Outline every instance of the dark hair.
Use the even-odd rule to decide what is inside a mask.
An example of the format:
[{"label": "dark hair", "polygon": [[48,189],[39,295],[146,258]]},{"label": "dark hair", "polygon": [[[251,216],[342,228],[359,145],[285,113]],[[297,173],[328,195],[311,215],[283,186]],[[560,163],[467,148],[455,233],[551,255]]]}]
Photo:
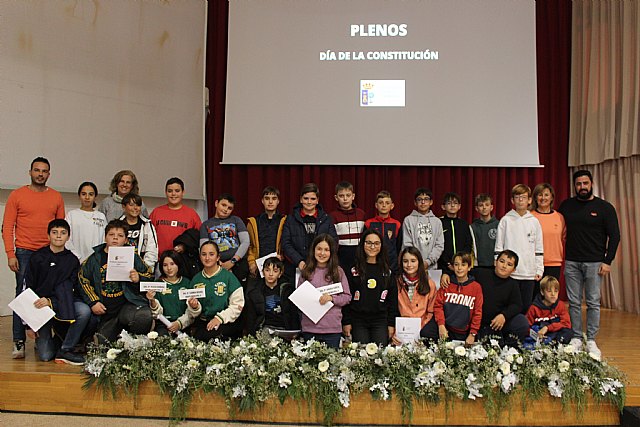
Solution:
[{"label": "dark hair", "polygon": [[517,267],[519,260],[519,256],[513,251],[508,249],[504,249],[506,250],[501,251],[496,258],[496,260],[500,258],[504,254],[507,258],[515,260],[514,261],[514,266]]},{"label": "dark hair", "polygon": [[572,180],[572,181],[575,186],[575,183],[576,179],[582,176],[587,176],[591,182],[593,182],[593,178],[591,172],[587,170],[581,169],[582,170],[577,170],[577,171],[573,173]]},{"label": "dark hair", "polygon": [[271,267],[279,269],[279,271],[283,272],[284,270],[284,264],[279,258],[274,256],[275,257],[270,257],[266,259],[263,265],[263,272],[266,268]]},{"label": "dark hair", "polygon": [[124,206],[129,205],[132,201],[138,206],[142,206],[142,197],[137,194],[129,193],[122,198],[122,200],[121,204]]},{"label": "dark hair", "polygon": [[220,254],[219,246],[218,245],[215,241],[211,240],[207,240],[201,244],[199,248],[199,252],[201,252],[202,248],[206,245],[213,245],[218,255]]},{"label": "dark hair", "polygon": [[169,185],[178,184],[181,188],[183,192],[184,190],[184,181],[177,177],[172,177],[166,181],[165,188],[165,192]]},{"label": "dark hair", "polygon": [[342,190],[348,190],[353,192],[353,186],[350,182],[346,181],[341,181],[336,185],[335,190],[336,196],[338,192]]},{"label": "dark hair", "polygon": [[390,269],[386,245],[383,238],[377,230],[369,229],[365,229],[361,237],[357,247],[355,261],[356,259],[355,269],[363,284],[366,279],[365,275],[367,262],[367,256],[365,250],[364,250],[366,238],[371,235],[376,235],[381,241],[380,251],[376,257],[376,264],[382,267],[382,271],[386,274]]},{"label": "dark hair", "polygon": [[229,203],[234,204],[235,204],[235,198],[229,193],[221,193],[216,200],[217,201],[227,200]]},{"label": "dark hair", "polygon": [[139,193],[138,181],[136,175],[130,170],[121,170],[115,174],[110,183],[109,189],[112,194],[117,192],[117,188],[118,184],[122,178],[122,177],[126,175],[131,177],[132,181],[132,187],[130,193],[137,194]]},{"label": "dark hair", "polygon": [[63,228],[69,233],[71,232],[69,223],[64,219],[55,219],[51,221],[50,221],[47,228],[47,233],[49,234],[53,228]]},{"label": "dark hair", "polygon": [[433,194],[431,190],[427,188],[423,187],[418,187],[414,193],[414,200],[418,198],[421,195],[425,195],[432,199],[433,199]]},{"label": "dark hair", "polygon": [[325,241],[329,246],[331,254],[327,266],[327,272],[325,279],[331,283],[340,282],[340,268],[337,253],[337,247],[335,239],[328,234],[324,233],[317,236],[313,241],[309,249],[305,267],[302,271],[302,277],[307,280],[309,280],[317,267],[317,261],[315,257],[315,249],[318,244]]},{"label": "dark hair", "polygon": [[267,195],[274,195],[278,197],[280,196],[280,192],[279,189],[273,186],[267,186],[263,189],[262,193],[262,197],[266,196]]},{"label": "dark hair", "polygon": [[533,190],[532,197],[531,210],[536,210],[538,207],[537,199],[537,195],[541,193],[547,188],[550,192],[552,197],[551,206],[553,208],[553,202],[555,199],[555,192],[551,184],[547,183],[540,183],[535,186]]},{"label": "dark hair", "polygon": [[123,229],[125,233],[126,234],[127,234],[129,230],[129,226],[126,221],[125,221],[118,219],[114,219],[110,221],[109,222],[105,228],[105,237],[111,229]]},{"label": "dark hair", "polygon": [[[82,183],[79,185],[77,193],[79,197],[81,193],[81,192],[84,187],[89,186],[94,190],[95,196],[98,196],[98,191],[97,186],[92,182],[86,181]],[[94,207],[95,209],[96,205],[95,199],[93,203],[93,209]]]},{"label": "dark hair", "polygon": [[33,168],[33,166],[36,162],[45,163],[49,168],[50,170],[50,165],[49,160],[43,157],[37,157],[31,161],[30,170],[34,169]]},{"label": "dark hair", "polygon": [[467,252],[459,251],[451,258],[452,264],[454,263],[456,258],[460,258],[462,262],[466,264],[471,267],[473,267],[473,256],[471,253]]},{"label": "dark hair", "polygon": [[450,201],[454,200],[461,204],[461,198],[459,194],[454,192],[446,192],[443,199],[443,204],[445,204]]},{"label": "dark hair", "polygon": [[176,251],[172,249],[163,252],[160,256],[158,262],[159,268],[161,273],[160,277],[162,278],[166,277],[163,268],[163,263],[166,258],[171,258],[178,267],[178,271],[177,276],[182,278],[184,271],[184,267],[182,255]]},{"label": "dark hair", "polygon": [[479,193],[475,198],[475,205],[476,207],[479,203],[483,203],[487,201],[488,201],[493,204],[493,199],[491,195],[487,193]]},{"label": "dark hair", "polygon": [[316,196],[319,196],[319,190],[318,186],[314,183],[308,183],[303,185],[300,191],[300,195],[298,196],[302,197],[304,194],[312,192],[316,194]]},{"label": "dark hair", "polygon": [[401,252],[399,256],[399,261],[402,266],[402,259],[406,253],[407,254],[414,256],[418,259],[418,283],[416,289],[420,295],[426,295],[430,292],[429,277],[427,272],[424,267],[424,263],[421,252],[416,247],[410,246],[404,248]]}]

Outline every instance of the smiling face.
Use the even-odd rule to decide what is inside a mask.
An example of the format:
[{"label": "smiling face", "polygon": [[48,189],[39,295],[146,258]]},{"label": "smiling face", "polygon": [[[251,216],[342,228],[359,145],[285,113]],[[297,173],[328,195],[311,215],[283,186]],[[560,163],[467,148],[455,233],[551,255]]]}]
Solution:
[{"label": "smiling face", "polygon": [[213,244],[205,244],[200,248],[200,259],[205,269],[212,271],[217,265],[219,260],[219,256],[218,252]]},{"label": "smiling face", "polygon": [[466,281],[468,278],[468,274],[471,269],[470,265],[466,262],[459,256],[454,258],[453,267],[454,273],[459,283]]},{"label": "smiling face", "polygon": [[409,253],[405,253],[402,257],[402,261],[403,271],[407,277],[416,277],[418,273],[419,266],[419,262],[418,258],[414,255]]},{"label": "smiling face", "polygon": [[167,279],[172,279],[177,278],[178,272],[178,266],[175,262],[171,257],[168,256],[164,258],[162,265],[162,270],[164,274]]},{"label": "smiling face", "polygon": [[379,236],[374,233],[367,235],[364,241],[364,251],[367,257],[367,262],[375,263],[376,259],[380,252],[382,243]]},{"label": "smiling face", "polygon": [[429,196],[425,194],[420,194],[414,201],[416,209],[419,213],[424,215],[428,213],[429,212],[433,202],[430,196]]},{"label": "smiling face", "polygon": [[182,206],[183,196],[184,193],[182,187],[177,183],[175,184],[171,184],[167,186],[165,192],[167,199],[169,207],[178,208]]},{"label": "smiling face", "polygon": [[322,268],[326,267],[328,263],[331,256],[331,249],[329,243],[325,241],[321,241],[314,247],[314,256],[318,267]]},{"label": "smiling face", "polygon": [[215,218],[221,219],[225,219],[229,217],[233,211],[234,207],[234,203],[231,203],[229,200],[224,199],[220,200],[215,200]]},{"label": "smiling face", "polygon": [[314,192],[308,192],[303,194],[300,198],[300,202],[303,210],[305,214],[309,215],[313,215],[316,211],[316,207],[318,204],[318,195]]},{"label": "smiling face", "polygon": [[128,175],[123,175],[117,185],[117,192],[119,196],[123,197],[129,193],[133,187],[133,180],[132,176]]},{"label": "smiling face", "polygon": [[506,254],[502,254],[495,262],[495,274],[499,277],[503,279],[510,277],[510,276],[516,268],[515,261],[513,258],[509,258]]},{"label": "smiling face", "polygon": [[537,194],[536,199],[537,204],[540,210],[545,212],[550,210],[553,203],[553,197],[549,189],[545,188],[541,192]]},{"label": "smiling face", "polygon": [[29,172],[31,180],[31,184],[34,186],[44,186],[46,183],[50,175],[50,168],[46,163],[42,162],[34,162],[32,167]]},{"label": "smiling face", "polygon": [[133,200],[131,200],[128,204],[124,205],[121,206],[123,206],[123,210],[128,219],[130,218],[131,219],[138,218],[141,212],[141,206],[137,205],[137,203]]},{"label": "smiling face", "polygon": [[92,186],[86,185],[80,189],[79,198],[81,202],[81,209],[87,211],[92,211],[93,209],[96,196],[95,192]]}]

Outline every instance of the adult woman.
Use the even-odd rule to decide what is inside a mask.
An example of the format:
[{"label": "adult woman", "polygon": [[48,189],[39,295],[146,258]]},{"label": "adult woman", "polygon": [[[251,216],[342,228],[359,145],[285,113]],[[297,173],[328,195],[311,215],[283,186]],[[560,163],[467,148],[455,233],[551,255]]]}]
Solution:
[{"label": "adult woman", "polygon": [[393,289],[392,276],[387,256],[387,251],[380,235],[376,230],[367,229],[363,233],[356,249],[356,265],[351,269],[350,284],[352,299],[351,303],[343,308],[343,332],[345,336],[352,336],[353,341],[366,344],[372,342],[381,345],[386,345],[392,333],[395,322],[395,309],[388,298],[389,288]]},{"label": "adult woman", "polygon": [[[110,184],[110,189],[111,195],[103,199],[98,209],[101,212],[105,215],[107,222],[119,218],[123,215],[122,200],[123,197],[130,193],[137,194],[139,193],[138,181],[134,173],[130,170],[122,170],[115,174]],[[149,215],[143,202],[141,214],[148,219]]]},{"label": "adult woman", "polygon": [[[539,221],[542,227],[544,255],[544,272],[543,277],[550,275],[558,279],[560,278],[561,267],[564,257],[564,243],[566,232],[564,217],[558,212],[553,209],[553,205],[555,194],[553,187],[548,183],[542,183],[535,186],[532,197],[531,212]],[[538,291],[533,294],[537,295]]]}]

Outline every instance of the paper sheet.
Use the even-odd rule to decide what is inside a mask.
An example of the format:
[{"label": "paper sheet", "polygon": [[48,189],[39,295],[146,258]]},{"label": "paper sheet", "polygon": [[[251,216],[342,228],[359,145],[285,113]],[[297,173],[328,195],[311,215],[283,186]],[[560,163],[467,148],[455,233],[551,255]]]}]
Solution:
[{"label": "paper sheet", "polygon": [[320,304],[319,300],[322,294],[310,282],[305,281],[290,295],[289,299],[311,320],[316,324],[334,304],[330,301],[324,304],[325,305]]},{"label": "paper sheet", "polygon": [[124,246],[118,247],[114,246],[109,248],[108,254],[106,280],[109,281],[123,281],[127,282],[130,281],[130,275],[131,271],[134,267],[134,246]]},{"label": "paper sheet", "polygon": [[37,331],[51,319],[54,317],[55,313],[50,307],[36,308],[33,303],[40,298],[34,293],[32,289],[28,288],[7,305],[34,331]]},{"label": "paper sheet", "polygon": [[273,253],[267,255],[263,257],[256,259],[256,264],[261,278],[264,278],[263,269],[264,262],[269,258],[273,257],[277,257],[277,253],[273,251]]},{"label": "paper sheet", "polygon": [[395,334],[399,341],[404,344],[413,342],[419,340],[420,336],[421,322],[421,318],[396,317],[396,329]]}]

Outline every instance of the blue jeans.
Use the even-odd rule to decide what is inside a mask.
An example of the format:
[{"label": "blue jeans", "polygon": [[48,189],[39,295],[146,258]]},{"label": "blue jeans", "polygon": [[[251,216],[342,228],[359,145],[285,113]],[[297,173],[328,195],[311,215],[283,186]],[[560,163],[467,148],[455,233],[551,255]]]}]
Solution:
[{"label": "blue jeans", "polygon": [[573,330],[577,337],[582,337],[582,296],[585,295],[587,310],[587,340],[594,340],[599,330],[600,316],[601,282],[602,278],[598,273],[602,262],[586,262],[566,261],[564,274],[565,278],[567,294],[569,302],[569,312]]},{"label": "blue jeans", "polygon": [[303,332],[302,336],[305,341],[307,341],[313,338],[317,341],[325,343],[327,347],[337,349],[340,347],[340,343],[341,335],[340,333],[330,333],[324,334]]},{"label": "blue jeans", "polygon": [[[19,271],[15,273],[16,279],[16,289],[15,296],[18,296],[22,292],[24,283],[24,278],[26,274],[30,258],[35,251],[21,248],[16,248],[15,252],[19,267]],[[25,327],[20,317],[14,312],[13,315],[13,341],[24,341],[26,338]]]},{"label": "blue jeans", "polygon": [[93,316],[91,310],[88,305],[81,301],[74,301],[75,321],[69,325],[61,344],[59,337],[54,337],[52,330],[57,321],[51,320],[38,331],[38,335],[36,339],[37,352],[39,357],[42,361],[51,361],[56,355],[58,349],[69,352],[73,350],[74,346],[79,343],[87,327],[91,323],[94,327],[97,322],[97,318]]}]

